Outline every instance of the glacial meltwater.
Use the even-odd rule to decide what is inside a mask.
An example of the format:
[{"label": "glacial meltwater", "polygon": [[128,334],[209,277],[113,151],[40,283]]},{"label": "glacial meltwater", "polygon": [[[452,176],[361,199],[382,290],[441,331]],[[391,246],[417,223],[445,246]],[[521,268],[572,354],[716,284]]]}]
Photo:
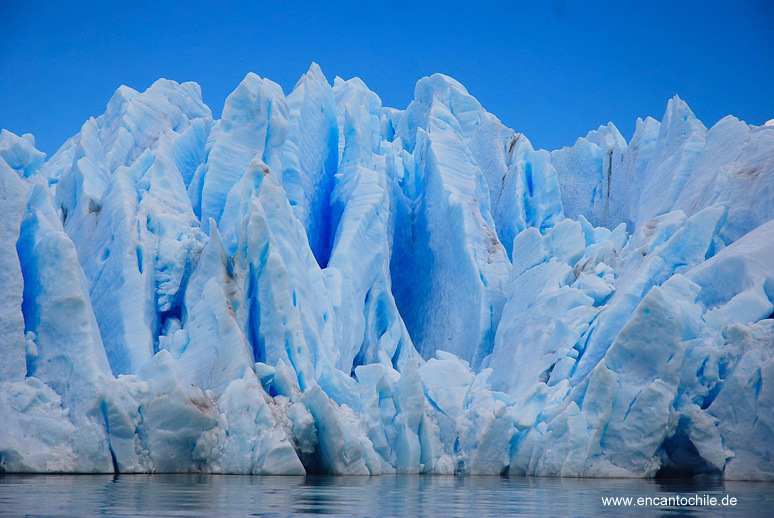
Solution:
[{"label": "glacial meltwater", "polygon": [[774,483],[756,482],[735,482],[706,479],[698,481],[681,481],[531,478],[483,476],[410,476],[350,477],[316,476],[284,477],[208,475],[0,475],[0,516],[214,516],[302,516],[316,514],[347,516],[447,516],[474,517],[494,516],[589,517],[612,516],[730,516],[737,517],[770,516],[774,513]]}]

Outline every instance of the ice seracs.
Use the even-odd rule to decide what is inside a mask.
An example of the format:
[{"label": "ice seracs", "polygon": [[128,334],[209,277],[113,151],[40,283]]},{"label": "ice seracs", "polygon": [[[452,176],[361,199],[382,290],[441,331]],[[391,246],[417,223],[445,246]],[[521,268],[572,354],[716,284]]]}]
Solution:
[{"label": "ice seracs", "polygon": [[196,84],[159,80],[144,92],[119,87],[102,115],[91,119],[47,161],[30,135],[0,134],[0,472],[196,472],[266,474],[454,473],[640,477],[703,474],[735,479],[774,479],[774,226],[774,126],[751,126],[729,115],[707,130],[680,98],[669,99],[663,119],[641,118],[629,143],[610,122],[559,151],[535,150],[527,137],[506,127],[456,81],[439,73],[420,80],[406,110],[389,108],[359,79],[329,81],[315,63],[288,95],[272,81],[249,73],[226,100],[221,120],[214,120]]},{"label": "ice seracs", "polygon": [[424,190],[411,205],[412,234],[410,242],[396,244],[407,257],[400,272],[393,270],[398,306],[418,351],[429,358],[439,349],[451,352],[477,366],[491,350],[504,300],[502,288],[508,269],[507,255],[496,234],[486,176],[464,138],[476,123],[474,114],[485,120],[483,109],[453,80],[437,74],[418,82],[415,98],[403,116],[397,130],[407,144],[413,143],[413,167]]}]

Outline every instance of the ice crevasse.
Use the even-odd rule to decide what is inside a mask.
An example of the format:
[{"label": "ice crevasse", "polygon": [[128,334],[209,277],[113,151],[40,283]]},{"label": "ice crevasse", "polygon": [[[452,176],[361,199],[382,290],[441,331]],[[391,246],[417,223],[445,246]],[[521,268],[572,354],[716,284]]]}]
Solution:
[{"label": "ice crevasse", "polygon": [[774,127],[749,125],[729,115],[707,130],[678,96],[669,101],[662,121],[640,119],[628,144],[611,122],[557,151],[534,150],[527,137],[504,126],[453,79],[439,74],[421,79],[406,110],[389,109],[360,79],[328,81],[314,64],[290,93],[251,72],[227,98],[219,121],[202,101],[199,85],[160,79],[144,92],[119,87],[100,116],[91,119],[50,158],[36,149],[33,136],[0,135],[0,472],[192,472],[278,474],[466,473],[647,478],[663,474],[707,474],[733,479],[774,479]]}]

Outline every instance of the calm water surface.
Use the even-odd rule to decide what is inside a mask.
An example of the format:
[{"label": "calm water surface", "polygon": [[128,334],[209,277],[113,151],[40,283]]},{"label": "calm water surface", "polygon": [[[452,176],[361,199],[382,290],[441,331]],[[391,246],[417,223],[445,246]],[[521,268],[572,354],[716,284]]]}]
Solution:
[{"label": "calm water surface", "polygon": [[[703,481],[697,482],[664,482],[632,480],[555,479],[533,478],[413,476],[349,477],[312,476],[285,477],[186,475],[0,475],[0,516],[186,516],[302,516],[316,514],[347,516],[457,516],[464,517],[501,516],[662,516],[666,517],[693,516],[774,516],[774,483]],[[634,497],[691,496],[696,494],[715,496],[719,501],[727,495],[737,499],[737,506],[693,507],[604,507],[602,497]]]}]

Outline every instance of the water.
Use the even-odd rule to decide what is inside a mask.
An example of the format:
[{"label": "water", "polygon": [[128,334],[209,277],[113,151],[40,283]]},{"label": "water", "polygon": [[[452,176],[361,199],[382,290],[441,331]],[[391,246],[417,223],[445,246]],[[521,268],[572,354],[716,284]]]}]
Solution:
[{"label": "water", "polygon": [[[317,514],[348,516],[453,516],[470,517],[497,516],[661,516],[668,517],[691,516],[774,516],[774,483],[707,481],[696,482],[658,482],[650,480],[622,480],[417,476],[343,477],[318,476],[284,477],[189,475],[0,475],[0,515],[5,516],[298,516]],[[737,499],[737,506],[693,507],[604,507],[601,497],[636,497],[692,496],[697,494],[715,496],[719,502],[727,495]]]}]

